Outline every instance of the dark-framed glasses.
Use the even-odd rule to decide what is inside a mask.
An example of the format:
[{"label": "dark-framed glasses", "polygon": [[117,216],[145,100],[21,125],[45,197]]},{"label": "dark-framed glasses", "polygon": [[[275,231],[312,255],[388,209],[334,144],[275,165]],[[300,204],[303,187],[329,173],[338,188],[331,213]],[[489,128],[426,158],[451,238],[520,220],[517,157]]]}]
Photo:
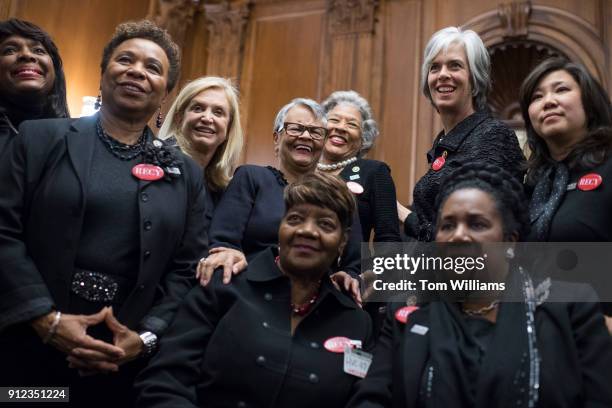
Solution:
[{"label": "dark-framed glasses", "polygon": [[312,138],[315,140],[320,140],[326,138],[328,132],[326,128],[322,127],[314,126],[310,126],[299,124],[300,123],[284,122],[283,128],[288,135],[295,137],[299,137],[307,130]]}]

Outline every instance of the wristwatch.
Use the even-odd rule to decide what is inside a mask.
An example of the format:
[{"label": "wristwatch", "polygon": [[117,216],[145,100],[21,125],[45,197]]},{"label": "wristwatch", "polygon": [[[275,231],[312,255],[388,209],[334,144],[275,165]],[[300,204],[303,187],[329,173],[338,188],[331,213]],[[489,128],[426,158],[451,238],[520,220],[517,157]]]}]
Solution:
[{"label": "wristwatch", "polygon": [[142,340],[143,344],[142,356],[146,357],[152,355],[155,351],[157,347],[158,340],[156,335],[150,331],[146,331],[139,334],[139,336]]}]

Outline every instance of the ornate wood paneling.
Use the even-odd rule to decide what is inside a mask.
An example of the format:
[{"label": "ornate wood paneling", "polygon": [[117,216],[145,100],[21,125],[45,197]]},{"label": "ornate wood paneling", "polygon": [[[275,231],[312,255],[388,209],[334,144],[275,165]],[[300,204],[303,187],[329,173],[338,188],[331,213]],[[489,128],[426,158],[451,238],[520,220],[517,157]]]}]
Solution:
[{"label": "ornate wood paneling", "polygon": [[319,79],[321,75],[322,43],[324,39],[325,9],[323,2],[309,2],[309,7],[303,7],[303,2],[292,2],[281,7],[276,3],[255,4],[248,31],[242,80],[242,110],[247,138],[245,157],[246,163],[273,164],[275,160],[273,152],[272,135],[273,121],[276,113],[284,104],[297,97],[319,98]]},{"label": "ornate wood paneling", "polygon": [[241,0],[230,3],[228,1],[218,4],[212,4],[204,5],[206,17],[208,33],[208,56],[206,72],[209,74],[233,78],[238,84],[241,73],[243,56],[244,35],[249,16],[249,12],[251,4],[251,0]]}]

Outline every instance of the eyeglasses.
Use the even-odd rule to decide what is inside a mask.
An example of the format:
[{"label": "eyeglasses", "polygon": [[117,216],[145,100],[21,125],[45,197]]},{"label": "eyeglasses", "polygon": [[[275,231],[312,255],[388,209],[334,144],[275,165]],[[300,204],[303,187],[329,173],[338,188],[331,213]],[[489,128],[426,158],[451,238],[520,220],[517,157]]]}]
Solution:
[{"label": "eyeglasses", "polygon": [[326,138],[328,132],[326,128],[322,127],[312,126],[308,126],[297,123],[285,122],[283,128],[287,134],[294,137],[298,137],[302,135],[307,129],[312,139],[316,140],[320,140]]}]

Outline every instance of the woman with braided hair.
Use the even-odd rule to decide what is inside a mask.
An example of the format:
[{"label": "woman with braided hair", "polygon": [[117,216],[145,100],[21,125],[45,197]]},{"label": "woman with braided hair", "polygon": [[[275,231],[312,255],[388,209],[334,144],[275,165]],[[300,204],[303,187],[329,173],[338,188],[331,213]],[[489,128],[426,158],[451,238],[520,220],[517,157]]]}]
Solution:
[{"label": "woman with braided hair", "polygon": [[[452,301],[439,297],[434,301],[413,307],[402,315],[397,307],[388,315],[376,348],[372,365],[348,407],[430,407],[597,407],[612,406],[612,389],[610,385],[609,368],[612,364],[612,342],[606,330],[603,317],[595,301],[586,303],[554,302],[550,300],[570,291],[583,299],[594,298],[592,290],[586,286],[549,281],[548,291],[541,291],[542,283],[534,280],[509,254],[495,262],[487,263],[488,269],[505,278],[507,290],[490,304],[470,300],[472,293],[462,301]],[[504,170],[488,164],[470,164],[459,168],[443,181],[436,202],[435,238],[438,243],[478,244],[521,241],[529,231],[527,206],[520,183]]]}]

